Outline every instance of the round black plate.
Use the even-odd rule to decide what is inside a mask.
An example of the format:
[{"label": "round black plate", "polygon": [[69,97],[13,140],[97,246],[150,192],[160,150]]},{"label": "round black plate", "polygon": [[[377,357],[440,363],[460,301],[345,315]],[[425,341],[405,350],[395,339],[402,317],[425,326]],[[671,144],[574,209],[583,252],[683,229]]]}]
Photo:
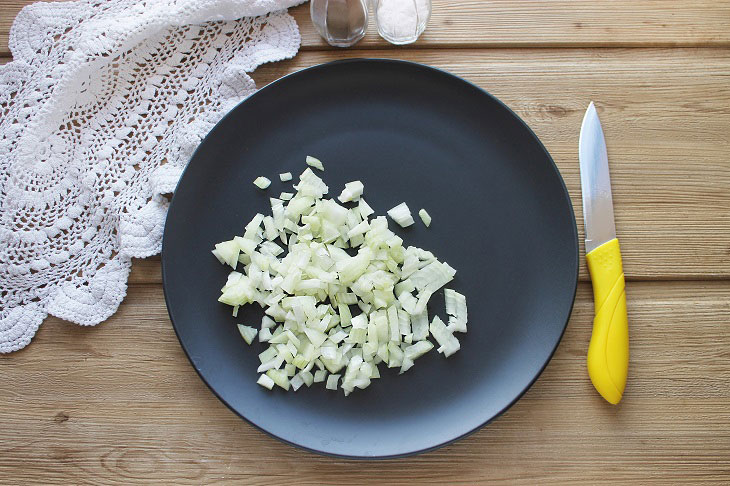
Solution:
[{"label": "round black plate", "polygon": [[[164,289],[171,320],[184,349],[200,376],[224,403],[255,426],[284,441],[316,452],[349,457],[393,457],[431,450],[472,432],[507,410],[535,381],[558,345],[571,312],[577,284],[578,262],[577,230],[569,196],[555,164],[536,136],[510,109],[484,91],[449,73],[409,62],[382,60],[349,60],[316,66],[279,79],[245,100],[216,125],[194,154],[175,192],[165,227],[162,257]],[[461,350],[449,359],[431,351],[403,376],[381,366],[382,378],[346,397],[319,384],[295,392],[268,391],[256,384],[260,342],[248,347],[239,336],[235,323],[260,324],[262,310],[250,305],[233,318],[230,307],[216,302],[230,268],[220,264],[210,252],[215,243],[237,236],[257,211],[269,214],[269,199],[292,185],[279,182],[278,173],[290,171],[296,176],[306,168],[304,160],[308,153],[322,159],[331,196],[337,196],[346,181],[363,180],[366,199],[379,215],[405,200],[414,213],[425,207],[434,219],[430,229],[419,222],[404,230],[391,221],[390,225],[406,242],[430,250],[458,270],[451,287],[467,295],[470,332],[460,336]],[[429,303],[429,314],[444,314],[442,291]],[[262,174],[273,181],[267,192],[257,189],[251,182]]]}]

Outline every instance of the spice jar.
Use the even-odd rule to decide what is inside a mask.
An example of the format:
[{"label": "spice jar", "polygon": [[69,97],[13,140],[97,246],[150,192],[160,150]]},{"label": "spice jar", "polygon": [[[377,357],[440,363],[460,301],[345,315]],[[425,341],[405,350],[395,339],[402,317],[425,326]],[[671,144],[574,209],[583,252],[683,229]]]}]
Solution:
[{"label": "spice jar", "polygon": [[338,47],[349,47],[358,42],[366,33],[368,21],[368,8],[364,0],[310,0],[310,13],[313,24],[320,35],[331,45]]},{"label": "spice jar", "polygon": [[392,44],[407,44],[416,41],[425,29],[431,13],[431,0],[372,0],[376,24],[380,36]]}]

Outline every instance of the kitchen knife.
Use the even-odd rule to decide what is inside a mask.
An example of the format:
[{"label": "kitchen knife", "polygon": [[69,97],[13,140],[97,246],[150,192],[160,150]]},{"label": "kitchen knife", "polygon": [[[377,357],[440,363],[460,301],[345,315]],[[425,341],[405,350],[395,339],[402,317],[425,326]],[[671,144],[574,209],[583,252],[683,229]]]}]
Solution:
[{"label": "kitchen knife", "polygon": [[588,373],[595,388],[609,403],[616,404],[621,400],[626,384],[629,359],[628,321],[626,304],[625,283],[619,244],[616,234],[606,145],[603,132],[595,106],[591,101],[583,120],[579,142],[579,155],[585,230],[585,247],[587,263],[593,286],[595,313],[592,334],[587,355]]}]

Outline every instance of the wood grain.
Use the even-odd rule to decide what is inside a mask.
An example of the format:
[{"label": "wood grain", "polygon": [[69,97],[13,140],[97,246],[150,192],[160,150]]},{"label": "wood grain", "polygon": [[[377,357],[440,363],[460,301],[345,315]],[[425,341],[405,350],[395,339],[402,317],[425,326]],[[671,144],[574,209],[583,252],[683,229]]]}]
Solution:
[{"label": "wood grain", "polygon": [[[580,46],[584,47],[675,46],[730,46],[730,0],[694,0],[690,2],[678,2],[674,0],[615,0],[608,2],[598,2],[590,0],[489,0],[433,0],[433,13],[426,31],[414,47],[535,47]],[[317,35],[309,18],[308,3],[290,10],[301,27],[303,49],[332,49]],[[0,55],[7,54],[7,37],[13,20],[22,7],[30,4],[33,0],[3,0],[0,4]],[[374,20],[370,21],[369,32],[357,48],[382,48],[389,45],[377,35]]]},{"label": "wood grain", "polygon": [[256,485],[395,484],[594,484],[607,483],[668,484],[699,482],[725,484],[730,480],[730,328],[730,282],[648,282],[628,284],[632,347],[630,379],[622,405],[611,408],[594,393],[585,372],[584,359],[592,318],[592,302],[589,284],[580,285],[574,313],[558,351],[538,382],[507,414],[469,438],[435,452],[413,458],[382,462],[354,462],[320,457],[280,444],[239,419],[211,394],[188,363],[170,327],[159,286],[132,286],[118,313],[97,328],[84,328],[51,318],[42,326],[31,347],[0,358],[0,482],[19,484],[40,483],[109,484],[153,481],[166,484],[221,484],[238,481]]}]

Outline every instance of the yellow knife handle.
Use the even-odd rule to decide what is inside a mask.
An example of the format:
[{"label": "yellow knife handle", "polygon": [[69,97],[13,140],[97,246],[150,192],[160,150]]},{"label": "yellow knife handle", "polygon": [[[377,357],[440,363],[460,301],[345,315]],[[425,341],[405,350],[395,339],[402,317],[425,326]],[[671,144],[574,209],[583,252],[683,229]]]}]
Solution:
[{"label": "yellow knife handle", "polygon": [[614,238],[589,252],[586,257],[594,292],[595,314],[592,333],[587,356],[588,373],[595,388],[609,403],[616,404],[621,400],[626,384],[629,359],[629,346],[628,323],[625,288],[625,281],[618,239]]}]

